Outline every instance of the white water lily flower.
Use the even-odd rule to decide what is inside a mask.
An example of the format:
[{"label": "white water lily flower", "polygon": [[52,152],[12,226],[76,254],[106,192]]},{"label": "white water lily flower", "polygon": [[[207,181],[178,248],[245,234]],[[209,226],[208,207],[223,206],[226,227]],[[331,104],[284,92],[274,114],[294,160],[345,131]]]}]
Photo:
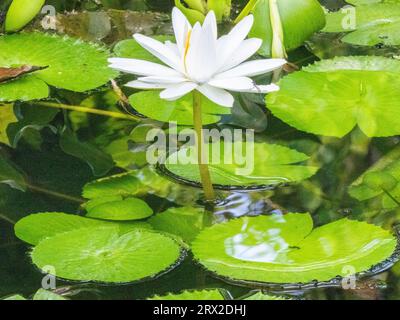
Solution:
[{"label": "white water lily flower", "polygon": [[258,51],[262,44],[262,40],[256,38],[246,39],[252,27],[254,20],[252,14],[246,17],[226,35],[218,38],[216,17],[213,11],[208,14],[203,24],[197,23],[192,27],[180,9],[174,8],[172,14],[172,22],[176,40],[176,44],[169,41],[163,43],[152,38],[139,34],[134,35],[135,40],[145,49],[164,63],[165,65],[137,59],[113,58],[109,59],[110,67],[120,71],[140,76],[136,81],[128,82],[126,86],[139,89],[161,89],[160,98],[168,100],[176,100],[193,91],[197,90],[209,99],[217,104],[227,107],[232,107],[235,99],[228,91],[239,92],[266,93],[279,90],[279,87],[273,84],[267,85],[256,85],[250,77],[267,73],[281,67],[287,62],[283,59],[264,59],[245,62]]}]

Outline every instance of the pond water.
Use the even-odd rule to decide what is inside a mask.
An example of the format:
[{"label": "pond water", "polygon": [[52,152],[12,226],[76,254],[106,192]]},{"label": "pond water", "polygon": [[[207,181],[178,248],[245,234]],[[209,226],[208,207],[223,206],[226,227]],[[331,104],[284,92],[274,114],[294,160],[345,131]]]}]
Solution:
[{"label": "pond water", "polygon": [[[82,140],[107,148],[123,165],[125,160],[143,164],[143,142],[131,146],[134,153],[120,149],[121,133],[129,121],[122,119],[111,119],[94,115],[84,117],[78,112],[72,111],[70,116],[49,114],[50,107],[32,112],[31,106],[24,104],[15,107],[35,126],[26,128],[25,137],[15,149],[1,143],[0,151],[26,174],[28,187],[25,192],[0,183],[0,297],[18,293],[28,297],[40,288],[43,275],[32,263],[30,255],[32,248],[15,236],[13,227],[18,220],[32,213],[49,212],[82,213],[82,190],[86,184],[98,178],[123,172],[122,166],[104,169],[99,159],[83,161],[91,151],[75,144],[60,147],[59,136],[54,133],[52,127],[60,127],[64,121],[76,128]],[[343,218],[369,222],[388,230],[395,230],[400,218],[400,207],[384,209],[370,202],[360,202],[348,194],[349,186],[370,167],[397,148],[400,142],[399,136],[376,138],[368,138],[358,127],[342,138],[318,136],[297,130],[273,116],[269,111],[259,113],[259,105],[255,104],[246,111],[240,110],[231,117],[224,117],[221,121],[256,129],[260,140],[280,144],[311,155],[307,163],[321,168],[314,176],[302,182],[268,190],[217,191],[221,200],[206,217],[214,224],[243,216],[278,215],[289,212],[310,212],[315,226],[322,226]],[[265,288],[262,284],[225,281],[207,271],[193,260],[192,254],[188,253],[183,262],[173,270],[155,279],[138,283],[118,285],[72,282],[57,279],[57,287],[74,299],[143,299],[153,296],[190,289],[221,288],[228,290],[234,298],[243,296],[256,289],[262,288],[269,294],[285,294],[306,299],[400,299],[400,264],[396,263],[384,272],[358,280],[356,289],[344,290],[339,283],[320,283],[320,287]],[[134,0],[104,1],[104,8],[91,1],[47,1],[57,8],[57,12],[77,10],[74,14],[62,16],[58,30],[62,33],[111,46],[135,32],[142,31],[148,34],[162,34],[171,30],[166,14],[172,9],[171,1]],[[317,34],[302,47],[289,54],[289,61],[302,67],[319,59],[355,55],[376,55],[390,57],[400,54],[398,48],[382,46],[364,47],[340,43],[338,35]],[[270,262],[290,258],[278,256],[278,251],[288,248],[275,235],[251,233],[226,236],[226,254],[240,260],[262,262]],[[202,207],[198,198],[199,190],[192,186],[176,184],[167,179],[147,182],[149,191],[142,196],[155,212],[162,212],[168,208],[180,205]],[[107,101],[96,93],[82,94],[54,90],[52,94],[61,102],[75,106],[89,96],[88,104],[101,109]],[[246,237],[269,239],[268,245],[247,248]],[[320,3],[333,10],[342,7],[346,2],[338,0],[327,0]],[[112,9],[141,11],[131,15],[118,13]],[[53,120],[41,125],[36,118],[48,116]],[[140,172],[140,179],[154,179],[153,174]],[[245,1],[234,4],[239,12]],[[143,120],[141,124],[153,125],[151,121]],[[95,176],[92,167],[97,168],[99,175]],[[39,28],[39,21],[29,28]],[[117,142],[110,146],[114,138]]]}]

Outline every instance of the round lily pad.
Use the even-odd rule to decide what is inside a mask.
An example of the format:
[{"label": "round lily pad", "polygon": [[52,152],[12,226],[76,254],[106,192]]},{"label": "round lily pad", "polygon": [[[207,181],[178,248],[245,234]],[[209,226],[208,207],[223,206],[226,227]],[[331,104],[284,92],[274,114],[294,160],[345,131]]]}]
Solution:
[{"label": "round lily pad", "polygon": [[236,281],[243,281],[274,284],[309,283],[313,281],[328,281],[339,276],[349,276],[346,272],[350,266],[356,274],[365,271],[391,257],[396,249],[397,242],[395,237],[387,231],[379,227],[362,222],[344,219],[313,229],[311,215],[291,213],[283,216],[279,215],[252,217],[246,217],[215,225],[202,231],[192,245],[192,249],[194,256],[204,267],[220,276]]},{"label": "round lily pad", "polygon": [[50,265],[54,267],[56,276],[65,279],[83,281],[94,281],[112,283],[124,283],[137,281],[152,277],[169,270],[177,264],[182,254],[180,247],[173,239],[161,234],[144,230],[137,230],[121,235],[117,227],[97,227],[80,229],[67,232],[43,240],[35,247],[31,255],[33,263],[40,268]]},{"label": "round lily pad", "polygon": [[[400,45],[400,36],[398,31],[400,28],[400,1],[388,1],[380,4],[381,1],[368,2],[368,4],[355,7],[354,11],[342,10],[336,12],[328,13],[326,17],[327,21],[326,28],[322,31],[329,32],[343,32],[347,33],[340,39],[344,42],[356,45],[372,46],[380,44],[391,46],[395,46]],[[366,4],[362,1],[355,1],[355,4]]]},{"label": "round lily pad", "polygon": [[90,218],[94,218],[107,220],[122,221],[137,220],[144,219],[149,217],[153,214],[153,210],[148,206],[146,202],[140,199],[134,198],[127,198],[127,199],[115,201],[108,202],[98,205],[93,208],[89,210],[86,216]]},{"label": "round lily pad", "polygon": [[342,137],[350,132],[358,125],[365,134],[370,137],[392,136],[400,133],[400,94],[399,61],[387,58],[367,57],[348,57],[321,62],[285,77],[280,82],[281,91],[270,94],[266,99],[267,106],[275,116],[297,129],[319,135]]},{"label": "round lily pad", "polygon": [[15,233],[18,238],[32,245],[36,245],[43,239],[54,236],[58,234],[78,229],[92,227],[104,227],[113,226],[118,228],[121,234],[127,233],[138,228],[142,228],[151,229],[151,226],[143,222],[117,222],[105,221],[81,217],[77,215],[53,212],[51,213],[42,213],[32,214],[18,221],[14,228]]},{"label": "round lily pad", "polygon": [[0,67],[12,67],[26,65],[40,67],[45,67],[45,69],[28,74],[9,82],[0,84],[0,101],[28,100],[39,99],[48,97],[49,91],[47,85],[78,92],[82,92],[94,89],[107,83],[110,79],[114,78],[119,74],[109,68],[107,61],[109,54],[104,48],[96,45],[67,37],[63,37],[36,32],[0,36]]},{"label": "round lily pad", "polygon": [[[224,296],[219,289],[206,289],[204,290],[187,290],[182,292],[178,294],[170,293],[166,295],[160,296],[158,296],[158,295],[148,299],[149,300],[195,300],[199,301],[212,300],[225,300]],[[227,292],[224,292],[225,296],[227,295]]]},{"label": "round lily pad", "polygon": [[[304,180],[314,175],[319,169],[314,166],[308,166],[298,164],[309,159],[307,155],[283,146],[261,143],[245,143],[241,142],[229,143],[220,142],[218,143],[209,144],[209,168],[212,182],[220,189],[253,188],[270,186]],[[165,168],[177,178],[199,185],[200,181],[200,176],[197,161],[196,149],[193,146],[188,148],[183,148],[176,153],[170,155],[165,164]],[[231,154],[232,158],[226,159],[225,154]]]}]

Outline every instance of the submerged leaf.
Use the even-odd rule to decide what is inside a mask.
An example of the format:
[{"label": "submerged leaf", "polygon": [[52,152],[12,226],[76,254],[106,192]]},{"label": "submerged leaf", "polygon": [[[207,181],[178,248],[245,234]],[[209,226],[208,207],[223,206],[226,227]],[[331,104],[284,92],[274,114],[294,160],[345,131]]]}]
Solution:
[{"label": "submerged leaf", "polygon": [[110,226],[119,228],[120,234],[124,234],[132,231],[138,228],[151,228],[148,224],[144,223],[130,222],[114,222],[85,218],[77,215],[53,212],[51,213],[42,213],[32,214],[18,221],[14,228],[16,236],[20,239],[32,245],[36,245],[43,239],[54,236],[58,234],[89,227],[106,227]]},{"label": "submerged leaf", "polygon": [[400,82],[399,77],[400,61],[381,57],[345,57],[321,62],[285,77],[280,82],[281,91],[268,95],[266,99],[267,105],[274,115],[290,125],[300,130],[316,134],[339,137],[347,135],[357,124],[368,137],[387,136],[392,136],[400,133]]},{"label": "submerged leaf", "polygon": [[18,169],[6,159],[2,156],[0,154],[0,183],[6,184],[12,187],[13,188],[23,191],[25,191],[27,186],[26,183],[24,175],[21,173],[19,169]]},{"label": "submerged leaf", "polygon": [[114,227],[90,228],[79,229],[59,234],[53,237],[47,238],[40,242],[34,249],[32,253],[32,260],[40,269],[51,264],[56,272],[56,276],[64,279],[82,281],[95,281],[111,283],[124,283],[136,281],[156,276],[161,273],[169,270],[178,263],[182,253],[178,244],[170,238],[161,234],[144,230],[137,230],[121,235],[118,228]]},{"label": "submerged leaf", "polygon": [[[300,165],[296,164],[310,159],[307,155],[282,146],[262,143],[251,143],[235,142],[234,144],[230,143],[217,143],[209,144],[209,168],[212,180],[214,184],[227,188],[234,186],[239,187],[245,187],[268,186],[285,183],[301,181],[310,177],[318,171],[318,167]],[[178,178],[182,178],[191,182],[200,183],[200,176],[197,161],[197,153],[195,147],[189,147],[183,148],[176,153],[169,156],[166,162],[165,167]],[[231,155],[232,159],[224,159],[227,154]]]},{"label": "submerged leaf", "polygon": [[395,250],[397,242],[394,236],[379,227],[362,222],[345,219],[339,220],[312,230],[312,221],[309,214],[293,214],[252,217],[246,217],[215,225],[202,231],[192,245],[192,250],[196,259],[209,270],[219,275],[233,280],[270,283],[309,283],[315,280],[322,281],[328,281],[338,276],[348,276],[346,267],[351,266],[355,273],[363,272],[391,257]]}]

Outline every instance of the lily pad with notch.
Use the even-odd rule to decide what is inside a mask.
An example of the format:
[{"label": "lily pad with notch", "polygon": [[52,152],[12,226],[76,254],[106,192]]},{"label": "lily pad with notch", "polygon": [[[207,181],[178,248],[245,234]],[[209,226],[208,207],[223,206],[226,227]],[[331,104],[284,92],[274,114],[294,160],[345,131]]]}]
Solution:
[{"label": "lily pad with notch", "polygon": [[[308,156],[295,150],[279,145],[260,143],[245,143],[240,141],[232,143],[230,142],[218,142],[208,144],[209,169],[211,175],[211,179],[217,189],[231,190],[238,189],[261,189],[304,180],[312,176],[318,171],[318,167],[298,164],[309,160]],[[169,156],[165,163],[160,167],[166,174],[179,181],[200,187],[200,176],[197,161],[197,154],[195,146],[181,149],[177,152]],[[231,158],[228,162],[225,158],[225,154],[230,154]],[[244,163],[244,159],[249,163]]]},{"label": "lily pad with notch", "polygon": [[107,283],[126,283],[140,281],[153,278],[171,270],[179,264],[184,254],[179,245],[172,238],[159,233],[143,230],[135,230],[122,235],[117,227],[92,227],[74,230],[56,235],[41,241],[33,250],[31,255],[33,263],[41,269],[49,265],[53,266],[57,277],[69,280],[80,281],[91,281]]},{"label": "lily pad with notch", "polygon": [[343,137],[357,126],[369,137],[384,137],[400,134],[400,82],[399,78],[400,66],[400,60],[381,57],[367,57],[355,56],[353,57],[340,57],[330,60],[323,60],[305,68],[301,71],[285,77],[279,82],[281,91],[267,95],[266,102],[267,106],[275,116],[293,127],[306,132],[326,136]]},{"label": "lily pad with notch", "polygon": [[68,37],[63,37],[37,32],[6,35],[0,37],[0,68],[25,68],[22,66],[35,66],[35,72],[27,73],[11,81],[0,84],[0,101],[13,101],[18,100],[25,101],[29,100],[47,98],[49,94],[48,86],[79,92],[84,92],[104,85],[119,74],[108,67],[107,61],[109,54],[105,48]]},{"label": "lily pad with notch", "polygon": [[396,252],[397,243],[396,238],[389,232],[377,226],[362,222],[343,219],[313,229],[313,221],[309,214],[290,213],[285,215],[276,215],[252,217],[246,217],[215,225],[202,231],[192,245],[192,251],[196,260],[208,270],[229,281],[247,284],[256,283],[268,286],[280,286],[286,284],[304,284],[329,281],[338,277],[349,276],[347,267],[351,266],[354,274],[366,272],[375,266],[389,259],[393,262],[398,259]]},{"label": "lily pad with notch", "polygon": [[360,1],[352,1],[356,4],[365,4],[354,7],[355,16],[352,17],[348,10],[342,10],[327,14],[327,23],[324,32],[346,33],[341,39],[343,42],[355,45],[368,46],[373,46],[382,44],[388,46],[395,46],[400,45],[400,38],[398,30],[400,29],[400,1],[386,1],[382,3],[379,1],[368,1],[368,4]]}]

